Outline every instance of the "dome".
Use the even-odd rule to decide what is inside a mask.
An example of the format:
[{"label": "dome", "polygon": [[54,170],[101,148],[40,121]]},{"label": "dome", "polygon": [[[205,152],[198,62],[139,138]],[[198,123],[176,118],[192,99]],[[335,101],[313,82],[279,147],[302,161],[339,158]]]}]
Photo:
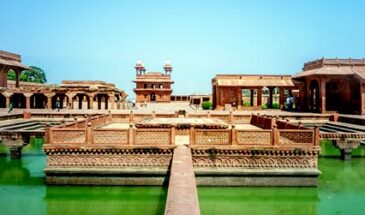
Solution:
[{"label": "dome", "polygon": [[143,67],[143,64],[141,60],[137,60],[136,65],[137,66],[141,66],[142,65]]},{"label": "dome", "polygon": [[170,60],[166,60],[165,62],[165,66],[171,66],[171,61]]}]

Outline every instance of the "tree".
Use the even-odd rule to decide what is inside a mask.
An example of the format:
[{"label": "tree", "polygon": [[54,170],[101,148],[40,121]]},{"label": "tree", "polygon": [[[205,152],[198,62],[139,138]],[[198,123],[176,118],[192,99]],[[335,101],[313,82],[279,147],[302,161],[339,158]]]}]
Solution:
[{"label": "tree", "polygon": [[[21,73],[19,79],[21,81],[28,82],[43,83],[47,82],[46,76],[44,71],[40,68],[35,66],[30,66],[31,70],[26,70]],[[16,75],[14,71],[12,70],[11,69],[8,73],[8,80],[14,80],[16,79]]]}]

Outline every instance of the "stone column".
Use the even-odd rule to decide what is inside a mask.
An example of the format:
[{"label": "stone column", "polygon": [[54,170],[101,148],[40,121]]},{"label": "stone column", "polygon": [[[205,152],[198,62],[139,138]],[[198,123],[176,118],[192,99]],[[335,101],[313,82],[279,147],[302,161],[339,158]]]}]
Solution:
[{"label": "stone column", "polygon": [[10,104],[10,98],[12,94],[13,93],[3,93],[4,97],[5,95],[6,103],[6,108],[9,108]]},{"label": "stone column", "polygon": [[16,86],[15,84],[16,88],[19,88],[20,87],[19,82],[20,71],[17,69],[15,70],[16,76]]},{"label": "stone column", "polygon": [[81,105],[82,109],[81,107],[82,110],[88,109],[88,103],[86,95],[82,95],[81,103],[82,101]]},{"label": "stone column", "polygon": [[115,109],[115,98],[114,94],[110,94],[112,95],[109,95],[109,104],[108,109],[110,110]]},{"label": "stone column", "polygon": [[273,93],[274,87],[270,87],[268,88],[269,90],[269,99],[268,108],[272,108],[273,100]]},{"label": "stone column", "polygon": [[365,87],[364,83],[361,83],[360,86],[360,109],[361,115],[365,115]]},{"label": "stone column", "polygon": [[56,94],[52,93],[49,93],[45,94],[47,98],[47,103],[46,108],[48,109],[52,109],[52,97]]},{"label": "stone column", "polygon": [[254,106],[254,89],[250,89],[250,106]]},{"label": "stone column", "polygon": [[4,65],[0,65],[0,87],[5,88],[7,88],[7,73],[9,70],[9,68],[8,67]]},{"label": "stone column", "polygon": [[94,95],[89,95],[89,109],[93,110],[94,108],[93,109],[94,105]]},{"label": "stone column", "polygon": [[24,95],[26,99],[26,109],[29,110],[31,106],[30,99],[30,97],[33,95],[30,93],[24,93]]},{"label": "stone column", "polygon": [[320,103],[321,107],[320,105],[320,111],[321,113],[325,113],[326,111],[326,79],[322,79],[320,82],[320,99],[321,99]]},{"label": "stone column", "polygon": [[241,88],[237,88],[236,91],[237,101],[238,105],[237,103],[237,108],[239,111],[242,107],[242,93]]},{"label": "stone column", "polygon": [[262,104],[262,88],[258,88],[257,91],[257,106],[261,106]]},{"label": "stone column", "polygon": [[282,110],[283,108],[284,110],[285,95],[285,89],[281,87],[280,89],[279,87],[279,104]]},{"label": "stone column", "polygon": [[[76,94],[74,93],[68,92],[70,93],[66,93],[66,95],[68,98],[67,102],[68,100],[68,103],[67,108],[72,109],[74,109],[74,103],[73,99]],[[77,96],[76,99],[77,101]]]}]

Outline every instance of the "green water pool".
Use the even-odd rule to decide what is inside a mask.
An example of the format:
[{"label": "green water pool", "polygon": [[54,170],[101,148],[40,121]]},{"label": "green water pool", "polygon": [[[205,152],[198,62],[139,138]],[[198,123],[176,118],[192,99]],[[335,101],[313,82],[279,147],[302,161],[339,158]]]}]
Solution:
[{"label": "green water pool", "polygon": [[[10,160],[6,148],[0,146],[0,214],[60,214],[64,215],[75,214],[163,214],[167,193],[167,188],[161,187],[133,187],[111,186],[46,186],[44,182],[44,175],[42,171],[45,165],[45,157],[41,151],[42,140],[33,140],[31,144],[23,149],[23,156],[21,160]],[[319,186],[315,188],[284,188],[272,187],[268,188],[252,187],[199,187],[198,192],[201,210],[202,214],[365,214],[365,146],[362,146],[354,152],[355,158],[351,161],[343,161],[339,159],[339,151],[330,144],[322,143],[322,155],[319,160],[319,167],[322,173],[319,179]]]}]

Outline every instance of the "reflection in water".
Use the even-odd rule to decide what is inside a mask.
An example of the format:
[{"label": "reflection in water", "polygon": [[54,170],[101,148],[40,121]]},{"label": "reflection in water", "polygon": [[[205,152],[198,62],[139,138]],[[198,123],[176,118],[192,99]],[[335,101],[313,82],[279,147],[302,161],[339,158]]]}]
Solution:
[{"label": "reflection in water", "polygon": [[[34,141],[23,150],[23,156],[21,160],[11,160],[0,151],[0,214],[129,214],[163,214],[167,192],[167,188],[155,187],[132,187],[110,186],[45,186],[43,170],[45,166],[45,158],[40,149],[42,141]],[[356,152],[362,158],[356,158],[348,162],[340,161],[336,149],[325,146],[327,151],[337,157],[336,159],[320,158],[319,167],[323,174],[319,177],[319,188],[295,188],[253,187],[199,187],[198,192],[202,214],[362,214],[365,209],[365,161],[364,157],[365,145]]]},{"label": "reflection in water", "polygon": [[48,186],[44,200],[45,200],[47,207],[47,214],[72,214],[76,213],[89,214],[163,214],[166,200],[167,190],[160,187],[124,187],[96,186],[92,187],[68,186]]},{"label": "reflection in water", "polygon": [[317,192],[317,188],[300,188],[266,187],[231,187],[225,188],[222,187],[218,188],[198,188],[201,211],[204,214],[316,214],[317,208],[317,204],[319,200]]},{"label": "reflection in water", "polygon": [[41,151],[42,140],[33,140],[32,143],[23,149],[23,156],[21,160],[12,160],[3,154],[0,155],[0,203],[1,207],[0,214],[105,214],[163,214],[164,210],[167,193],[167,188],[159,187],[134,187],[100,186],[46,186],[44,182],[44,177],[43,170],[45,166],[45,157]]}]

